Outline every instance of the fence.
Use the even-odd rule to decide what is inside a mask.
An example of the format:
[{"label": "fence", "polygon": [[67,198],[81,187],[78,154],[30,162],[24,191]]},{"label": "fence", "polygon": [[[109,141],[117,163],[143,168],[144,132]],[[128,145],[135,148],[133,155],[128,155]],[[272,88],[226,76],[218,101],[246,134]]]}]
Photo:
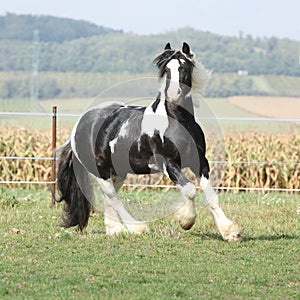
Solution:
[{"label": "fence", "polygon": [[[52,163],[51,181],[0,181],[0,184],[36,184],[51,185],[52,197],[52,203],[54,204],[56,185],[56,164],[57,160],[54,149],[56,148],[56,144],[57,118],[72,118],[81,116],[76,114],[58,114],[56,106],[52,108],[52,113],[34,113],[12,112],[0,112],[0,116],[5,117],[45,117],[52,118],[52,157],[30,157],[8,156],[0,156],[0,160],[24,160],[41,161],[45,160],[53,162]],[[249,122],[283,122],[300,123],[300,119],[272,118],[251,118],[221,117],[219,118],[200,118],[197,120],[209,120],[226,121]],[[292,192],[300,192],[300,188],[261,188],[239,187],[232,187],[215,187],[215,189],[220,190],[257,191],[263,191],[267,192],[271,191]],[[265,164],[272,165],[300,165],[300,161],[294,162],[275,162],[253,161],[234,162],[228,161],[210,161],[211,164],[229,164],[236,165],[240,164],[255,165],[261,165]],[[174,186],[166,185],[136,184],[127,184],[128,187],[169,188],[175,188]]]}]

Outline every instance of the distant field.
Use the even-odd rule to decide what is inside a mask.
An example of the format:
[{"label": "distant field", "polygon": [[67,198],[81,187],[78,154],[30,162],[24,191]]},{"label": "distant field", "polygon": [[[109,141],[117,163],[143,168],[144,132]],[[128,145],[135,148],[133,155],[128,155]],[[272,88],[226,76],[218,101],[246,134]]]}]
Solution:
[{"label": "distant field", "polygon": [[300,118],[300,98],[284,97],[270,97],[248,96],[239,96],[237,97],[233,97],[227,98],[228,103],[232,104],[241,109],[250,113],[273,118]]},{"label": "distant field", "polygon": [[[197,111],[197,114],[202,116],[209,115],[214,115],[218,117],[252,117],[267,116],[273,118],[300,118],[300,98],[284,97],[271,97],[249,96],[235,96],[237,97],[221,98],[205,98],[201,100],[200,107]],[[52,106],[54,105],[58,106],[59,111],[66,113],[81,113],[89,106],[93,104],[97,105],[97,104],[108,101],[118,101],[128,103],[128,102],[134,105],[147,105],[152,100],[141,100],[133,101],[127,98],[115,99],[108,99],[77,98],[73,99],[61,99],[40,101],[40,106],[46,111],[51,111]]]},{"label": "distant field", "polygon": [[[39,72],[39,99],[55,98],[92,98],[109,89],[122,86],[122,90],[126,95],[139,94],[146,96],[154,95],[158,89],[157,72],[145,73],[130,73],[126,72],[116,73],[93,73],[71,72]],[[235,95],[260,95],[282,97],[300,97],[300,77],[265,75],[257,75],[241,76],[236,73],[213,73],[206,91],[206,97],[227,97]],[[8,99],[29,97],[30,93],[30,88],[31,72],[0,72],[0,96]]]},{"label": "distant field", "polygon": [[[228,117],[251,118],[261,117],[284,118],[299,118],[300,114],[300,98],[274,97],[254,97],[237,96],[239,97],[221,98],[205,98],[201,101],[200,108],[196,108],[196,114],[198,118],[217,117]],[[128,98],[90,98],[85,98],[59,99],[44,100],[32,105],[29,100],[20,99],[12,100],[0,100],[0,111],[43,112],[52,113],[52,106],[57,106],[58,113],[73,114],[81,114],[89,107],[103,102],[112,101],[118,101],[132,104],[133,105],[147,105],[152,99],[146,98],[133,100]],[[287,123],[281,123],[228,121],[214,121],[203,120],[199,123],[205,127],[210,128],[213,123],[226,133],[234,132],[247,131],[265,133],[295,133],[295,124]],[[0,126],[11,127],[26,127],[46,130],[51,128],[51,119],[43,117],[1,117]],[[72,128],[78,117],[62,117],[57,119],[59,128]]]},{"label": "distant field", "polygon": [[[274,97],[250,97],[238,96],[240,97],[220,98],[204,98],[201,100],[200,107],[196,109],[196,116],[200,118],[214,117],[228,117],[251,118],[267,117],[276,118],[300,118],[300,98]],[[86,110],[89,106],[108,101],[112,101],[116,100],[134,105],[145,105],[149,104],[151,100],[139,99],[135,102],[130,99],[89,99],[91,98],[81,99],[77,99],[47,100],[40,103],[45,111],[51,111],[53,105],[57,105],[59,113],[81,113]],[[252,121],[248,122],[230,121],[219,121],[218,125],[224,132],[249,131],[255,131],[265,133],[270,133],[294,132],[294,124],[286,123],[273,123],[261,122],[255,123]],[[213,121],[199,121],[205,127],[210,127]],[[76,118],[71,121],[69,118],[69,125],[76,121]],[[275,104],[273,106],[273,98]]]}]

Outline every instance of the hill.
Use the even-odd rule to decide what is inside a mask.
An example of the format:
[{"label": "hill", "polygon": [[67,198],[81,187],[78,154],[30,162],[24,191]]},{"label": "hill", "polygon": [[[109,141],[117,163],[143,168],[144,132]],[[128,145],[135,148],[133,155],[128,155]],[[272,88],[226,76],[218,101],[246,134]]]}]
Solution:
[{"label": "hill", "polygon": [[[193,50],[206,67],[218,73],[236,73],[240,70],[247,70],[249,75],[277,75],[300,76],[299,60],[298,56],[299,48],[298,42],[286,39],[269,38],[263,39],[258,38],[254,39],[250,36],[243,38],[221,36],[207,32],[197,31],[191,28],[184,28],[179,30],[162,34],[143,36],[131,34],[115,33],[110,33],[77,39],[67,38],[62,42],[47,41],[39,43],[39,70],[44,71],[77,72],[127,72],[132,73],[153,72],[152,60],[163,48],[166,42],[170,41],[176,47],[180,47],[183,41],[189,42]],[[18,71],[31,69],[32,43],[24,40],[0,40],[0,71]]]},{"label": "hill", "polygon": [[[39,94],[40,98],[84,96],[93,96],[95,90],[100,91],[107,77],[111,79],[114,84],[118,73],[123,78],[129,78],[150,75],[154,75],[156,71],[152,63],[153,59],[163,48],[167,41],[175,47],[180,47],[183,41],[190,43],[193,51],[208,69],[214,69],[214,74],[207,91],[207,95],[211,97],[225,97],[236,95],[299,96],[300,77],[299,58],[299,42],[287,39],[269,38],[254,38],[250,35],[237,37],[222,36],[208,32],[198,31],[191,28],[183,28],[179,30],[153,35],[140,35],[125,33],[87,22],[55,17],[8,14],[0,18],[0,93],[2,98],[29,97],[30,75],[33,65],[37,66],[40,75],[39,84]],[[39,43],[32,44],[32,37],[35,30],[39,30]],[[241,76],[236,73],[242,69],[247,76]],[[72,78],[72,83],[66,83],[63,78]],[[36,61],[31,61],[34,56]]]},{"label": "hill", "polygon": [[[39,72],[39,99],[87,98],[91,98],[95,97],[100,93],[118,83],[126,82],[130,80],[154,76],[154,74],[147,73],[134,74],[124,73],[99,73]],[[241,75],[230,73],[213,73],[205,94],[206,97],[226,97],[242,95],[284,97],[300,97],[300,77],[265,75],[239,76]],[[22,99],[30,97],[30,90],[31,76],[30,72],[0,72],[0,99]],[[137,85],[133,94],[153,97],[156,92],[155,80],[143,81],[143,86]]]},{"label": "hill", "polygon": [[17,14],[8,13],[4,16],[0,16],[0,40],[8,40],[31,41],[33,36],[33,31],[38,31],[40,41],[51,42],[61,42],[76,39],[117,32],[122,32],[105,27],[96,25],[92,23],[84,21],[79,21],[66,18],[61,18],[49,16],[15,15]]}]

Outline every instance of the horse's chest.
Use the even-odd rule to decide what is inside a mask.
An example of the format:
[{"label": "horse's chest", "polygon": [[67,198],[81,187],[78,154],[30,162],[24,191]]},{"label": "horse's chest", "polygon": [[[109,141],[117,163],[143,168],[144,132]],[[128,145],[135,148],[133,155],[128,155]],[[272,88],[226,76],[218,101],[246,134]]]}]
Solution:
[{"label": "horse's chest", "polygon": [[145,111],[141,122],[141,135],[147,134],[150,138],[154,137],[154,135],[158,134],[162,140],[165,133],[169,125],[169,120],[165,107],[165,102],[161,100],[155,109],[151,106],[148,106]]}]

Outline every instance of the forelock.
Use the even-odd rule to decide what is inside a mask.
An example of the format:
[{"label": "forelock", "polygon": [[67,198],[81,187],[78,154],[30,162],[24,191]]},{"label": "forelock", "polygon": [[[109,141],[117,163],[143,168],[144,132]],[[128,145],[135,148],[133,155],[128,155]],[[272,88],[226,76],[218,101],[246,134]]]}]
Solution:
[{"label": "forelock", "polygon": [[177,59],[181,61],[182,64],[184,60],[185,63],[187,63],[191,66],[189,67],[193,67],[195,66],[193,60],[186,55],[181,51],[169,50],[165,50],[164,52],[160,54],[155,58],[153,62],[155,63],[159,70],[159,77],[161,78],[164,74],[165,68],[168,63],[173,59]]}]

